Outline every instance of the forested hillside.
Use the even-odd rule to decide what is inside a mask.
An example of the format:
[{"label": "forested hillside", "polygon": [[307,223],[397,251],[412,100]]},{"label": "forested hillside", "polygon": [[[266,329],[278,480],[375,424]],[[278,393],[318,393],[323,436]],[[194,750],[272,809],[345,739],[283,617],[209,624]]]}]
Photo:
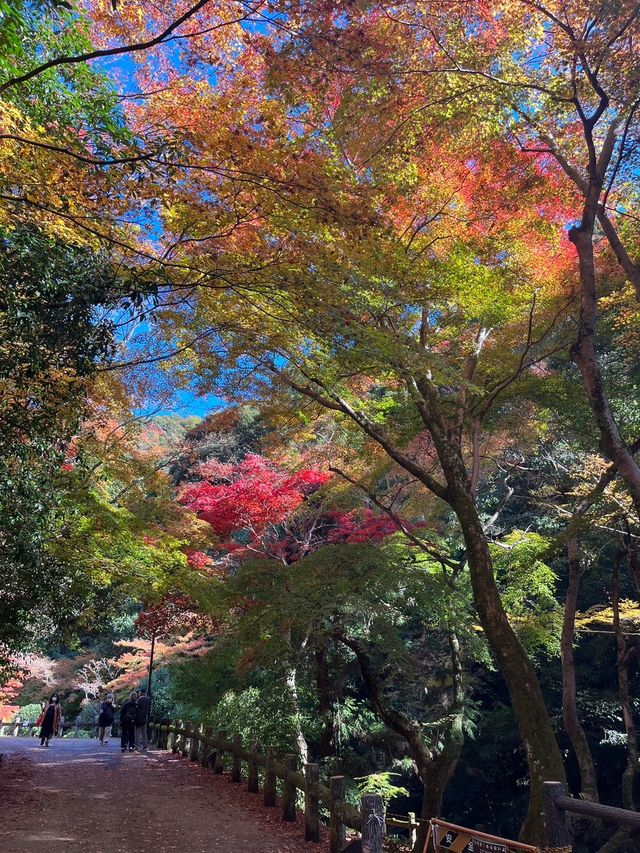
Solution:
[{"label": "forested hillside", "polygon": [[[93,720],[107,690],[120,700],[150,678],[154,714],[202,721],[322,763],[324,774],[343,773],[354,801],[359,789],[382,792],[392,813],[411,811],[541,844],[546,834],[541,809],[544,781],[566,782],[573,795],[635,810],[640,798],[640,766],[635,722],[640,711],[640,405],[640,232],[637,212],[640,139],[640,4],[631,0],[469,0],[200,1],[0,0],[0,713],[30,718],[52,691],[60,695],[67,719]],[[578,823],[576,851],[636,851],[637,837],[604,824]],[[215,401],[205,418],[193,414],[204,401]]]}]

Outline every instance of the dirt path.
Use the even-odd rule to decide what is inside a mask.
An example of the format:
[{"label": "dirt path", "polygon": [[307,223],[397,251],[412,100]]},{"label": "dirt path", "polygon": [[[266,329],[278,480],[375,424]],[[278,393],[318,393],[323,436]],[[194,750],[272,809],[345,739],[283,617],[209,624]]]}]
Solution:
[{"label": "dirt path", "polygon": [[227,776],[218,776],[180,757],[163,752],[121,754],[117,742],[104,749],[94,740],[53,740],[50,749],[40,748],[36,739],[2,737],[0,741],[0,753],[6,755],[0,766],[0,852],[5,853],[28,853],[49,850],[84,853],[163,853],[168,850],[183,853],[312,853],[327,847],[303,843],[301,824],[282,824],[277,809],[264,809],[260,796],[248,794],[245,786],[234,785]]}]

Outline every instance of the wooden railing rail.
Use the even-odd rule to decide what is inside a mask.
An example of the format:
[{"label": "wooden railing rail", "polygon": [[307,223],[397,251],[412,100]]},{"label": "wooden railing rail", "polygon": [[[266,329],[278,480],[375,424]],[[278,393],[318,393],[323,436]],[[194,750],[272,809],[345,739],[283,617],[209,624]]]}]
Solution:
[{"label": "wooden railing rail", "polygon": [[617,825],[640,829],[640,812],[633,811],[601,804],[586,800],[576,799],[569,796],[566,788],[561,782],[544,782],[544,807],[546,822],[548,847],[552,849],[571,850],[573,842],[573,831],[567,815],[574,814],[584,818],[600,821],[608,821]]},{"label": "wooden railing rail", "polygon": [[[218,773],[230,770],[232,783],[240,783],[243,779],[243,765],[246,765],[246,780],[249,792],[258,793],[258,768],[263,771],[263,799],[266,807],[274,807],[277,803],[277,781],[281,782],[282,793],[281,800],[282,820],[292,822],[297,819],[296,808],[297,790],[304,794],[304,836],[307,841],[320,841],[321,807],[329,812],[329,853],[341,853],[345,843],[345,827],[363,832],[363,847],[369,844],[370,853],[382,853],[382,833],[379,816],[385,814],[381,798],[376,795],[362,796],[360,811],[345,801],[345,777],[332,776],[327,786],[319,781],[319,764],[307,763],[302,771],[297,768],[297,756],[290,754],[278,756],[274,747],[263,748],[258,742],[250,748],[244,747],[240,734],[229,737],[226,731],[214,732],[212,728],[188,721],[164,719],[150,722],[151,743],[161,749],[167,749],[196,761]],[[412,814],[406,820],[395,818],[387,820],[387,825],[407,830],[413,843],[418,824]]]}]

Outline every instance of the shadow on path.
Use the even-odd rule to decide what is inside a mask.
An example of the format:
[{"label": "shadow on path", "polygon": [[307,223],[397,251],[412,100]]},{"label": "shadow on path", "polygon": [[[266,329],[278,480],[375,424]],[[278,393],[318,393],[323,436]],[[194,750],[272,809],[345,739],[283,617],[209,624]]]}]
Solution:
[{"label": "shadow on path", "polygon": [[261,797],[251,796],[241,787],[179,757],[164,752],[122,753],[116,740],[102,748],[96,740],[74,739],[52,740],[50,748],[40,748],[38,739],[1,737],[0,754],[6,755],[0,766],[0,852],[5,853],[29,853],[50,848],[67,853],[161,853],[172,850],[187,853],[300,853],[323,849],[320,845],[305,844],[301,839],[302,827],[280,824],[276,811],[262,808]]}]

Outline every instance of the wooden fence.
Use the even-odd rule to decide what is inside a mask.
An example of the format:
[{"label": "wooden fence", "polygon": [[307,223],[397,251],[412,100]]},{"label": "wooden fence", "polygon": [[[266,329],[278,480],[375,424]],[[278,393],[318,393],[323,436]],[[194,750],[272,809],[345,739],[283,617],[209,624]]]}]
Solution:
[{"label": "wooden fence", "polygon": [[[412,812],[406,817],[385,814],[381,798],[376,795],[363,795],[359,810],[345,801],[346,781],[344,776],[331,776],[328,786],[320,782],[320,766],[310,762],[299,771],[295,754],[278,755],[273,747],[263,748],[258,742],[246,749],[239,734],[229,738],[227,732],[187,721],[164,719],[150,723],[151,743],[161,749],[167,749],[196,761],[220,774],[229,769],[233,783],[242,783],[245,765],[248,791],[259,793],[259,772],[263,774],[263,798],[265,806],[274,807],[277,803],[277,787],[280,780],[282,820],[296,821],[298,792],[302,792],[304,803],[304,836],[306,841],[319,841],[322,809],[328,822],[330,853],[341,853],[345,844],[347,827],[361,832],[363,849],[369,848],[370,853],[380,853],[386,827],[403,830],[414,847],[419,823]],[[544,810],[547,830],[547,850],[572,851],[573,835],[569,815],[626,826],[633,830],[640,830],[640,813],[570,797],[562,783],[546,782]],[[15,722],[0,720],[0,736],[33,735],[38,730],[31,721]],[[97,736],[96,723],[66,722],[59,727],[58,737],[70,732],[73,737],[86,730]],[[113,735],[117,726],[114,721]]]},{"label": "wooden fence", "polygon": [[574,815],[596,821],[603,821],[634,830],[640,830],[640,816],[639,812],[601,804],[586,800],[573,798],[569,796],[565,787],[561,782],[544,782],[545,791],[544,803],[547,831],[547,842],[550,849],[564,850],[571,851],[573,842],[573,833],[569,815]]},{"label": "wooden fence", "polygon": [[[386,826],[405,830],[414,848],[418,824],[412,813],[406,819],[385,815],[382,799],[376,795],[362,796],[360,811],[345,802],[345,777],[332,776],[327,786],[319,782],[319,764],[306,764],[302,773],[296,769],[296,756],[290,754],[278,758],[275,749],[270,747],[263,751],[259,742],[246,749],[239,735],[229,738],[226,732],[180,720],[162,719],[151,724],[152,744],[212,767],[215,773],[222,773],[229,762],[232,782],[240,783],[243,779],[242,764],[246,764],[247,789],[255,793],[259,792],[258,773],[262,769],[264,778],[263,790],[264,804],[270,807],[276,806],[276,787],[278,778],[282,784],[282,818],[286,821],[295,821],[297,790],[303,791],[304,797],[305,840],[318,842],[320,835],[320,810],[323,806],[328,814],[330,853],[341,853],[345,843],[345,828],[352,828],[362,833],[362,849],[380,853]],[[569,797],[564,786],[555,782],[546,782],[544,807],[547,838],[544,850],[570,853],[574,841],[568,814],[606,821],[633,829],[640,829],[640,813]],[[463,833],[467,833],[476,839],[478,849],[535,849],[518,842],[511,842],[469,829],[446,824]],[[499,840],[500,848],[494,847]]]},{"label": "wooden fence", "polygon": [[320,766],[314,763],[307,763],[302,770],[297,769],[297,756],[293,754],[278,755],[274,747],[263,748],[258,742],[246,749],[240,735],[229,737],[227,732],[180,720],[164,719],[150,723],[151,743],[161,749],[166,749],[212,768],[214,773],[222,774],[226,769],[230,770],[232,783],[241,783],[246,772],[246,782],[249,792],[259,793],[259,772],[264,776],[262,789],[264,806],[276,807],[278,779],[281,784],[281,814],[284,821],[292,822],[297,820],[297,791],[302,792],[304,803],[304,839],[315,843],[320,840],[321,809],[326,810],[330,853],[341,853],[346,843],[346,829],[350,828],[361,832],[363,849],[369,848],[370,853],[381,853],[385,826],[405,829],[414,845],[418,825],[413,814],[406,819],[385,817],[382,799],[379,795],[362,795],[360,810],[345,802],[346,781],[344,776],[331,776],[328,786],[320,782]]}]

